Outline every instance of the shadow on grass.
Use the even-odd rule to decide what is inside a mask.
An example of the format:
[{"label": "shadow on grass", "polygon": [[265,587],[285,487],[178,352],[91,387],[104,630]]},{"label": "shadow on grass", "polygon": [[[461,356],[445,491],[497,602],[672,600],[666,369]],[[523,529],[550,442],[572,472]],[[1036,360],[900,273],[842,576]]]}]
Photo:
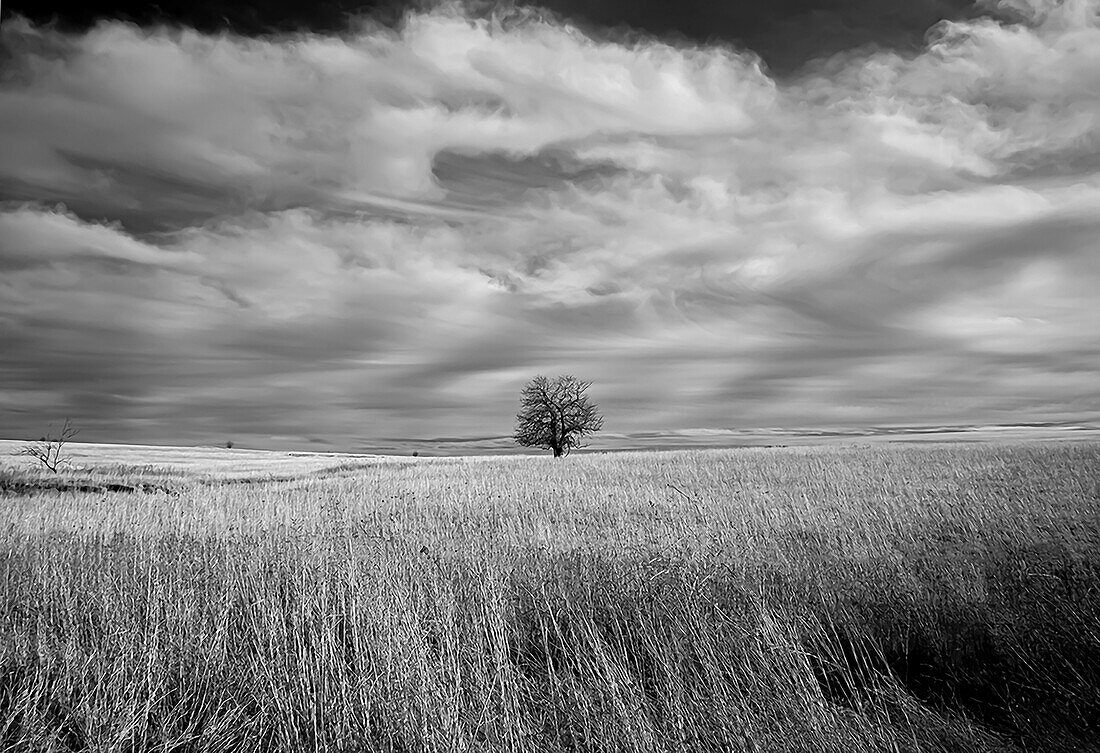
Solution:
[{"label": "shadow on grass", "polygon": [[928,591],[946,598],[907,605],[888,594],[864,594],[845,603],[839,613],[821,615],[824,628],[804,641],[822,692],[833,701],[857,709],[891,682],[925,705],[968,720],[1029,750],[1063,753],[1100,749],[1100,570],[1100,552],[1083,554],[1055,545],[1026,544],[986,551],[978,571],[984,590],[973,602],[948,597],[947,591]]},{"label": "shadow on grass", "polygon": [[[847,588],[841,600],[813,599],[807,585],[770,580],[771,599],[739,581],[701,580],[687,568],[625,571],[622,564],[587,555],[545,565],[541,580],[529,571],[522,576],[512,617],[511,661],[550,708],[569,708],[549,700],[562,687],[582,686],[610,662],[636,686],[657,726],[673,711],[667,703],[673,687],[692,697],[691,719],[700,734],[721,741],[731,734],[722,704],[733,697],[752,705],[753,695],[782,682],[795,689],[798,662],[779,667],[768,654],[787,651],[780,638],[759,635],[761,615],[769,613],[795,636],[807,668],[826,702],[864,716],[883,716],[901,734],[921,715],[936,724],[914,734],[925,735],[917,749],[1075,752],[1100,749],[1100,558],[1049,545],[1020,544],[987,550],[977,572],[984,589],[969,601],[925,581],[924,600],[906,600],[894,593]],[[560,730],[584,727],[577,719],[559,718],[551,725]],[[810,599],[800,604],[781,601],[778,592]]]},{"label": "shadow on grass", "polygon": [[83,725],[67,704],[50,695],[41,695],[33,664],[21,665],[10,663],[0,669],[0,750],[9,751],[21,750],[30,753],[41,751],[62,751],[74,753],[87,750],[86,732]]}]

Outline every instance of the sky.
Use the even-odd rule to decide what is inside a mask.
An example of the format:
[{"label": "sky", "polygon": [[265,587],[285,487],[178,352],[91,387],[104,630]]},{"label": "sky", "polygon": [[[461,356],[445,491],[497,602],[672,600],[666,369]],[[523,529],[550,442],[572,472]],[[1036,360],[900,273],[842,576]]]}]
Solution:
[{"label": "sky", "polygon": [[552,6],[330,2],[306,4],[88,4],[76,13],[48,3],[4,3],[0,40],[0,438],[36,437],[69,416],[87,441],[314,449],[452,452],[508,446],[522,384],[537,374],[574,374],[593,383],[589,394],[603,409],[605,431],[592,447],[661,446],[677,436],[705,444],[758,428],[850,431],[872,427],[1097,422],[1100,407],[1100,1],[796,0],[757,4],[558,1]]}]

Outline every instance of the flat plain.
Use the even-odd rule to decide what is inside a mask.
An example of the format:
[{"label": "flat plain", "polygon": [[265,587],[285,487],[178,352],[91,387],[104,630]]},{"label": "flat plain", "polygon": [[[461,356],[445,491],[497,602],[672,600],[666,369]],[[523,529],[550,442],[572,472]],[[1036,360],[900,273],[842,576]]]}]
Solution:
[{"label": "flat plain", "polygon": [[287,456],[265,466],[263,455],[212,449],[191,462],[86,454],[60,485],[9,455],[0,477],[0,751],[286,751],[1090,751],[1100,747],[1100,443],[1066,441],[772,448],[453,459]]}]

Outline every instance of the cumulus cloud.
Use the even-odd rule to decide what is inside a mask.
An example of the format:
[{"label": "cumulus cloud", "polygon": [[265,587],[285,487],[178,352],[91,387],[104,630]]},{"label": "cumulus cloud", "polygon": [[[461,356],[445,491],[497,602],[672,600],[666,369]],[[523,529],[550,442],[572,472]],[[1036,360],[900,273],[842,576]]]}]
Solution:
[{"label": "cumulus cloud", "polygon": [[409,15],[396,30],[366,26],[337,35],[242,37],[104,23],[85,33],[63,33],[14,19],[0,30],[5,60],[0,86],[0,278],[0,392],[14,397],[2,415],[11,433],[34,433],[50,417],[69,414],[106,440],[215,441],[226,435],[367,447],[373,438],[507,435],[518,389],[533,373],[571,371],[592,379],[611,428],[621,433],[706,427],[1094,419],[1100,351],[1091,332],[1100,270],[1100,2],[1013,2],[986,6],[989,15],[938,24],[919,53],[851,50],[777,81],[749,49],[674,44],[651,38],[600,40],[543,14],[474,17],[453,4]]}]

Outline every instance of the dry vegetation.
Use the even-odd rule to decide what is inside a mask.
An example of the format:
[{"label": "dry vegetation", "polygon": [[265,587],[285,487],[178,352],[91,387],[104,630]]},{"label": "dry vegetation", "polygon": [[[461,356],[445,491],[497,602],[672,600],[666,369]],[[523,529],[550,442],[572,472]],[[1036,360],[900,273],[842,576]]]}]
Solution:
[{"label": "dry vegetation", "polygon": [[[285,478],[341,467],[389,461],[386,456],[315,452],[281,452],[219,447],[165,447],[134,445],[113,445],[75,442],[65,445],[62,454],[66,476],[89,477],[125,476],[142,478],[185,477],[200,480],[224,480]],[[39,443],[14,440],[0,440],[0,467],[12,470],[35,470],[41,466],[21,457],[25,448]]]},{"label": "dry vegetation", "polygon": [[244,484],[176,479],[175,493],[129,494],[35,491],[0,495],[0,749],[24,751],[957,751],[1083,751],[1100,747],[1100,444],[1046,444],[719,451],[380,463],[287,481]]}]

